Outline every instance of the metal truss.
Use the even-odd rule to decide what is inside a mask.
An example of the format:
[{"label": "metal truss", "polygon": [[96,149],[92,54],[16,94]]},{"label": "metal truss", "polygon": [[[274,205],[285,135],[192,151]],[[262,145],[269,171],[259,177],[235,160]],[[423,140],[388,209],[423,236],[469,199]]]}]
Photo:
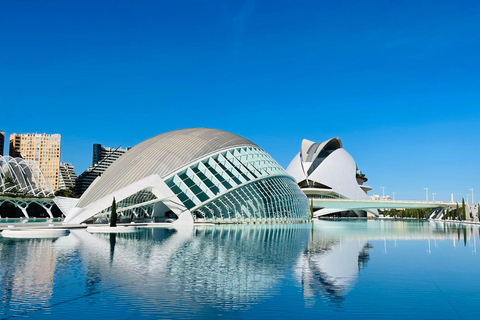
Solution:
[{"label": "metal truss", "polygon": [[8,193],[27,195],[25,196],[44,197],[53,196],[53,190],[48,180],[36,162],[20,158],[14,158],[7,156],[0,156],[0,193],[10,194]]}]

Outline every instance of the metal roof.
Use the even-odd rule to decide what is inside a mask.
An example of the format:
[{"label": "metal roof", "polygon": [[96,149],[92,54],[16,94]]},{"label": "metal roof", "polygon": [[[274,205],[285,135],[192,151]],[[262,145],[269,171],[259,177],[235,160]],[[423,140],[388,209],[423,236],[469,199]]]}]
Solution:
[{"label": "metal roof", "polygon": [[202,128],[192,128],[168,132],[149,139],[132,148],[113,163],[98,180],[84,194],[76,207],[84,207],[109,194],[134,182],[156,173],[163,178],[183,167],[190,164],[204,157],[232,147],[249,146],[259,147],[252,142],[242,137],[232,133],[216,129]]}]

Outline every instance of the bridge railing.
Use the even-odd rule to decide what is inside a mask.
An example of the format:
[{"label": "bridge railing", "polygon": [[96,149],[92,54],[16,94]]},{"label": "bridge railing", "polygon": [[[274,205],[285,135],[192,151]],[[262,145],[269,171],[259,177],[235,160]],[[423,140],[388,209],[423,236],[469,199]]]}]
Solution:
[{"label": "bridge railing", "polygon": [[331,202],[354,202],[375,203],[405,203],[426,204],[437,204],[450,205],[454,205],[457,203],[453,203],[441,201],[437,201],[405,200],[381,199],[376,200],[370,199],[354,199],[334,198],[315,198],[314,201],[317,200]]}]

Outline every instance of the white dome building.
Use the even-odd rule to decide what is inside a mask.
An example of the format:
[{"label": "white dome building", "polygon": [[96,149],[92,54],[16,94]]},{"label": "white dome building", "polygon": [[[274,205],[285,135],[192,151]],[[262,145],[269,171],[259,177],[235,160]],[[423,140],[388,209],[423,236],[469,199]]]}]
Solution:
[{"label": "white dome building", "polygon": [[[359,200],[368,199],[367,192],[372,188],[362,184],[368,180],[365,176],[358,168],[352,156],[344,149],[340,138],[336,137],[321,143],[317,143],[304,139],[302,142],[301,150],[288,166],[287,172],[295,178],[299,186],[309,199],[355,199]],[[338,210],[326,208],[316,208],[315,216],[338,213]],[[345,212],[342,215],[366,216],[366,211],[351,211]],[[371,212],[376,214],[376,209]]]},{"label": "white dome building", "polygon": [[73,207],[71,198],[62,203],[62,199],[55,200],[66,216],[65,223],[81,223],[97,217],[108,217],[113,197],[117,200],[117,211],[121,217],[142,218],[157,222],[172,220],[223,223],[263,222],[278,221],[303,221],[309,218],[308,201],[294,180],[269,154],[252,142],[235,134],[220,130],[203,128],[194,128],[174,131],[162,134],[147,140],[128,151],[112,164],[101,177],[97,178]]}]

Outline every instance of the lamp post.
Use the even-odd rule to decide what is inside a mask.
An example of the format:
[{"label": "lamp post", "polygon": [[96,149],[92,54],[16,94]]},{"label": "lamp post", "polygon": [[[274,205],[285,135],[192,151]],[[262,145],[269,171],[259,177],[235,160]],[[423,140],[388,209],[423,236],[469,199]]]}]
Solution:
[{"label": "lamp post", "polygon": [[395,198],[396,192],[392,192],[393,198],[394,202],[395,200]]},{"label": "lamp post", "polygon": [[473,188],[469,189],[467,189],[471,191],[472,200],[472,204],[476,203],[474,201],[474,199]]},{"label": "lamp post", "polygon": [[428,203],[428,187],[424,188],[425,191],[426,189],[426,200]]},{"label": "lamp post", "polygon": [[436,193],[432,193],[433,200],[431,201],[435,202],[435,197]]},{"label": "lamp post", "polygon": [[380,188],[384,189],[383,190],[383,199],[385,199],[385,187],[384,186]]}]

